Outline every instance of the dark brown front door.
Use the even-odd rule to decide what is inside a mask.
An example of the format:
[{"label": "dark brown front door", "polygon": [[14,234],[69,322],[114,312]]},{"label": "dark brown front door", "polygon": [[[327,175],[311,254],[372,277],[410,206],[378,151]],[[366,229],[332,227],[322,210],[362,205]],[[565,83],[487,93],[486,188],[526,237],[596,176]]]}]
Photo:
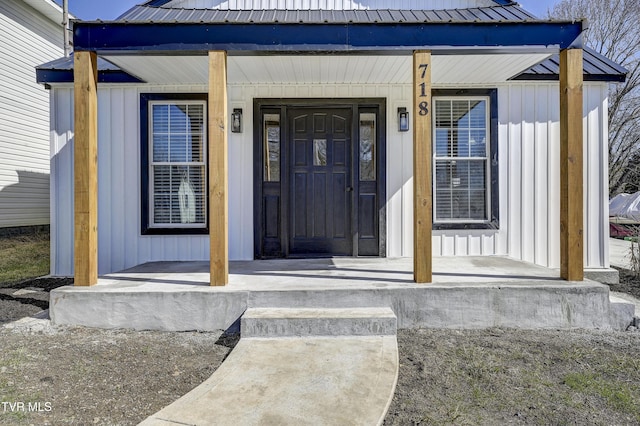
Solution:
[{"label": "dark brown front door", "polygon": [[302,108],[289,110],[290,193],[289,204],[289,255],[353,255],[352,212],[353,191],[352,182],[352,147],[351,143],[352,123],[352,108],[333,109]]}]

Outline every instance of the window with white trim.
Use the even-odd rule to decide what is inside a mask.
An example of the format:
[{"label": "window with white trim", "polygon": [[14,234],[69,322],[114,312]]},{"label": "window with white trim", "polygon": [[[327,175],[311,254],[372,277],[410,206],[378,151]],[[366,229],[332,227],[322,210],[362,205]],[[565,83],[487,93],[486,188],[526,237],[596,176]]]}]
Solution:
[{"label": "window with white trim", "polygon": [[168,99],[166,100],[150,100],[147,105],[148,121],[148,228],[186,228],[206,228],[207,219],[206,186],[206,122],[206,100]]},{"label": "window with white trim", "polygon": [[434,198],[434,223],[449,224],[487,224],[492,220],[491,197],[491,158],[490,100],[489,96],[463,96],[439,97],[433,96],[434,111],[433,166]]}]

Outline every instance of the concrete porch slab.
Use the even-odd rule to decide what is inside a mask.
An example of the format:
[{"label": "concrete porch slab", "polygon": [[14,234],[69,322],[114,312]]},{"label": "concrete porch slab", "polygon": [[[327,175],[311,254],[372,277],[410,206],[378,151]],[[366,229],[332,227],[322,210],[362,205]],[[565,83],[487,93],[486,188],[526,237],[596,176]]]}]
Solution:
[{"label": "concrete porch slab", "polygon": [[93,327],[174,330],[223,330],[235,323],[248,308],[325,308],[390,307],[397,316],[398,328],[428,327],[439,328],[481,328],[498,326],[521,328],[609,328],[624,321],[618,315],[613,322],[608,287],[592,281],[567,282],[560,279],[558,271],[503,257],[434,257],[434,284],[415,284],[412,280],[413,261],[409,258],[350,258],[275,260],[230,262],[230,283],[224,287],[209,287],[208,262],[168,262],[148,263],[100,278],[98,285],[91,287],[62,287],[51,292],[51,317],[54,324],[73,324]]},{"label": "concrete porch slab", "polygon": [[[285,259],[242,261],[230,261],[229,284],[221,289],[228,290],[285,290],[309,287],[318,288],[342,288],[346,286],[365,288],[382,285],[387,286],[413,284],[413,260],[409,258],[369,258],[335,257],[314,259]],[[504,257],[445,257],[435,258],[433,264],[433,284],[459,283],[526,282],[533,280],[543,280],[560,281],[558,271]],[[106,275],[100,278],[99,285],[140,284],[149,284],[156,288],[158,284],[180,284],[209,286],[209,262],[150,262],[119,272]]]}]

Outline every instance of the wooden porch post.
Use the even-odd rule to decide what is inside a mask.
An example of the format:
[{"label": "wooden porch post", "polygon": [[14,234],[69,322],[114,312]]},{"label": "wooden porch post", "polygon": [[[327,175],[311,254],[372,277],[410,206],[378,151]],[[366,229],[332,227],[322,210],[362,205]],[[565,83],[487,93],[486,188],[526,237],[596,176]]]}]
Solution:
[{"label": "wooden porch post", "polygon": [[225,286],[228,282],[228,161],[227,157],[228,149],[227,123],[228,119],[227,108],[227,63],[225,51],[209,51],[208,122],[209,191],[210,260],[210,286]]},{"label": "wooden porch post", "polygon": [[432,147],[431,84],[431,51],[415,51],[413,57],[413,86],[414,91],[413,104],[414,123],[413,140],[414,221],[414,282],[419,283],[432,283]]},{"label": "wooden porch post", "polygon": [[97,53],[88,51],[79,51],[74,53],[74,286],[89,286],[97,284],[98,274],[97,237],[97,193],[98,189],[97,176]]},{"label": "wooden porch post", "polygon": [[582,49],[565,49],[560,52],[560,123],[561,141],[560,169],[561,173],[560,214],[561,277],[566,280],[573,281],[580,281],[584,280],[583,259],[584,242],[583,237],[583,53]]}]

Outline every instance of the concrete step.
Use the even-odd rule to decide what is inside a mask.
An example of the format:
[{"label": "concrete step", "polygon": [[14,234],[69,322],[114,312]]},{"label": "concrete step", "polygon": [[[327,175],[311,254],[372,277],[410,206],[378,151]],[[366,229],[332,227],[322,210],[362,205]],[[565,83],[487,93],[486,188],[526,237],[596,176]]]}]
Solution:
[{"label": "concrete step", "polygon": [[397,327],[397,319],[393,311],[387,307],[381,308],[249,308],[243,315],[241,321],[241,338],[262,337],[260,338],[275,337],[330,336],[375,336],[396,335]]},{"label": "concrete step", "polygon": [[613,328],[617,330],[626,330],[628,326],[636,324],[635,318],[636,310],[636,304],[639,302],[634,297],[623,293],[610,294],[609,296],[610,306],[610,321]]}]

